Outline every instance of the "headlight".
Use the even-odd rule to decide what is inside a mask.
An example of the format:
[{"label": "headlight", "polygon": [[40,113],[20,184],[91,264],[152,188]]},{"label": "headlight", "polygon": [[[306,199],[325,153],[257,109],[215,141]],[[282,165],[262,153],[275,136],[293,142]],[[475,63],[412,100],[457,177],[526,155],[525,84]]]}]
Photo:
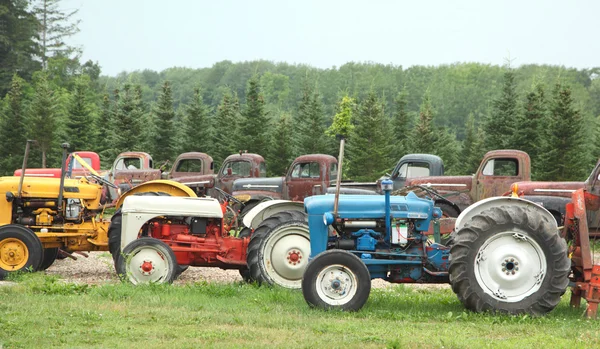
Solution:
[{"label": "headlight", "polygon": [[331,225],[334,221],[334,217],[332,213],[328,212],[323,215],[323,223],[326,225]]}]

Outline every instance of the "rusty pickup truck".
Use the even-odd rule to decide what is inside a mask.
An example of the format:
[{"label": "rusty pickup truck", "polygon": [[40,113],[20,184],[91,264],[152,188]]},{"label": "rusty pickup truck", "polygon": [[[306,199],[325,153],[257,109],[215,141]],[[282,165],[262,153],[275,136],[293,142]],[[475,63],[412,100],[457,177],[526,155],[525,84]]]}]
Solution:
[{"label": "rusty pickup truck", "polygon": [[252,207],[262,200],[279,199],[297,201],[302,201],[306,197],[313,195],[325,194],[327,189],[337,176],[337,159],[333,156],[322,154],[302,155],[294,160],[288,170],[286,176],[282,177],[258,178],[252,178],[238,179],[234,181],[232,194],[235,196],[245,195],[250,197],[247,203],[246,207]]},{"label": "rusty pickup truck", "polygon": [[[576,190],[584,188],[586,191],[595,195],[600,195],[600,160],[599,160],[586,181],[556,182],[532,181],[523,181],[514,183],[516,190],[520,197],[524,198],[537,203],[543,206],[553,214],[559,225],[561,225],[565,211],[566,204],[572,201],[572,195]],[[595,220],[587,222],[590,227],[600,227],[600,215],[587,215]]]},{"label": "rusty pickup truck", "polygon": [[169,179],[185,184],[195,190],[198,196],[216,196],[212,189],[216,187],[230,194],[232,193],[233,182],[237,179],[253,177],[254,178],[266,177],[266,166],[264,158],[261,155],[248,153],[242,153],[230,155],[226,158],[217,174],[214,173],[213,160],[210,156],[204,153],[194,152],[188,152],[178,156],[173,165],[171,172],[167,173],[163,173],[162,178]]},{"label": "rusty pickup truck", "polygon": [[515,150],[494,150],[485,154],[476,173],[469,176],[447,176],[414,178],[406,181],[406,187],[418,186],[434,190],[437,195],[433,195],[436,205],[441,208],[447,216],[456,217],[468,206],[480,200],[491,197],[504,195],[510,191],[513,183],[521,181],[529,181],[531,177],[531,164],[529,155],[523,151]]}]

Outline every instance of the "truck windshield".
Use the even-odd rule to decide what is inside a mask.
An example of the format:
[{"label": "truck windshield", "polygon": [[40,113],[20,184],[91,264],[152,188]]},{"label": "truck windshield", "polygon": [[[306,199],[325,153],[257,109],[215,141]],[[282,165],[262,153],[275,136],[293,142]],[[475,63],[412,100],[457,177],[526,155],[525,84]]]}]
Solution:
[{"label": "truck windshield", "polygon": [[[239,176],[246,177],[250,176],[251,172],[251,165],[249,162],[245,161],[238,161],[234,162],[230,162],[226,164],[223,167],[221,171],[223,175],[229,175],[227,174]],[[228,169],[231,169],[231,173],[228,173]],[[266,169],[265,167],[265,171],[266,173]]]},{"label": "truck windshield", "polygon": [[262,177],[266,177],[266,173],[267,173],[266,169],[266,165],[265,162],[261,162],[259,166],[259,176]]},{"label": "truck windshield", "polygon": [[430,175],[430,168],[428,163],[416,162],[409,162],[401,165],[401,167],[399,168],[397,176],[393,177],[405,178],[424,177]]},{"label": "truck windshield", "polygon": [[319,178],[319,162],[312,162],[310,163],[300,163],[295,165],[292,171],[291,178]]},{"label": "truck windshield", "polygon": [[141,164],[141,160],[142,159],[133,157],[131,158],[120,158],[117,162],[115,166],[116,171],[117,170],[131,170],[140,169],[142,168]]},{"label": "truck windshield", "polygon": [[175,172],[187,172],[202,173],[202,167],[203,163],[201,159],[182,159],[178,164],[175,170]]},{"label": "truck windshield", "polygon": [[483,176],[518,176],[518,163],[517,159],[511,158],[498,158],[489,160],[484,167],[483,172]]}]

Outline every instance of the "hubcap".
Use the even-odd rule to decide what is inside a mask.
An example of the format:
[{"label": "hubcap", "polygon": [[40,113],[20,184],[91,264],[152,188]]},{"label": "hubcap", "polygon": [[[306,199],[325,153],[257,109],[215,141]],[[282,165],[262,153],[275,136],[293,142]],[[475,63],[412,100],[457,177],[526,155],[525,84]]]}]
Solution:
[{"label": "hubcap", "polygon": [[338,306],[348,303],[355,295],[357,291],[357,277],[351,270],[342,265],[337,264],[328,266],[319,273],[316,280],[316,289],[320,299],[330,305],[334,305]]},{"label": "hubcap", "polygon": [[282,228],[275,232],[268,238],[263,255],[263,261],[269,275],[275,283],[281,286],[289,288],[300,288],[302,276],[308,262],[307,257],[310,253],[310,243],[308,229],[302,226],[290,226]]},{"label": "hubcap", "polygon": [[514,231],[510,231],[497,234],[487,240],[479,250],[474,265],[476,279],[483,291],[498,300],[506,302],[518,302],[539,290],[546,274],[546,259],[543,251],[536,241],[524,234]]},{"label": "hubcap", "polygon": [[146,283],[164,283],[169,273],[170,265],[162,252],[152,246],[144,246],[136,249],[126,257],[126,272],[129,279],[133,284]]},{"label": "hubcap", "polygon": [[14,238],[8,238],[0,241],[0,268],[5,270],[10,271],[18,270],[22,268],[26,265],[29,258],[29,252],[27,247],[24,242],[18,239]]}]

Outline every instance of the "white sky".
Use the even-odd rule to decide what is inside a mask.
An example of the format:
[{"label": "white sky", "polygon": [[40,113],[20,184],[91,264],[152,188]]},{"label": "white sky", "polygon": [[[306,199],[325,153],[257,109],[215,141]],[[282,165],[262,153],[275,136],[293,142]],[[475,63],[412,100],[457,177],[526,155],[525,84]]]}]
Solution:
[{"label": "white sky", "polygon": [[245,1],[209,0],[63,0],[63,8],[79,8],[80,33],[70,39],[70,43],[83,46],[82,62],[91,59],[100,63],[103,74],[114,75],[120,72],[145,69],[161,70],[175,66],[196,68],[209,67],[221,60],[241,61],[264,59],[278,62],[303,63],[322,68],[342,65],[351,61],[369,61],[403,66],[448,64],[458,62],[481,62],[501,65],[509,55],[515,66],[530,63],[564,65],[568,67],[589,68],[600,65],[599,21],[600,1],[527,1],[487,0],[405,1],[249,0]]}]

